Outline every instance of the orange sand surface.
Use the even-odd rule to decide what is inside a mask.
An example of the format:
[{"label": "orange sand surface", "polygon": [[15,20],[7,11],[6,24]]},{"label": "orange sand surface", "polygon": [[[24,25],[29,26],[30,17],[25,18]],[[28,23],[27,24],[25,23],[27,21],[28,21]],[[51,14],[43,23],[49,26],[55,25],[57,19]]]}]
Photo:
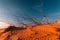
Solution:
[{"label": "orange sand surface", "polygon": [[[28,27],[27,26],[25,30],[15,30],[13,31],[13,34],[10,33],[10,31],[9,32],[4,33],[2,35],[0,35],[0,40],[60,40],[60,22],[56,22],[52,24],[43,24],[43,25],[37,25],[33,27],[32,26],[28,26]],[[0,30],[0,34],[1,34],[2,32],[4,32],[4,29],[2,29]],[[11,35],[10,34],[11,34]],[[9,36],[10,35],[10,36]]]}]

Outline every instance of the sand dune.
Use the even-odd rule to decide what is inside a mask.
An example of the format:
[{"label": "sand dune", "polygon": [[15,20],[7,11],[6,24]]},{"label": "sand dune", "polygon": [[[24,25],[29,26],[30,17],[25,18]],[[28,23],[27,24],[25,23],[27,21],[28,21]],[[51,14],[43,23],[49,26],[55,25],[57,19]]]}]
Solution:
[{"label": "sand dune", "polygon": [[[2,29],[0,30],[0,40],[60,40],[60,22],[58,21],[51,24],[43,24],[43,25],[37,25],[33,27],[31,26],[26,27],[24,30],[13,30],[11,34],[11,30],[9,31],[4,32],[6,29]],[[3,34],[1,34],[2,32]],[[11,28],[12,29],[13,27]],[[8,29],[8,28],[7,28]],[[4,33],[3,32],[4,32]]]}]

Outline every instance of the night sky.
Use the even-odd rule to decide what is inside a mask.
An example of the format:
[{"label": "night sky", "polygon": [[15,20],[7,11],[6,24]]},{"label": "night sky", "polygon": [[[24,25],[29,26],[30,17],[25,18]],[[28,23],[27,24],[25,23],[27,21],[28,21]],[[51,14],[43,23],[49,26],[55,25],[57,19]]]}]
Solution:
[{"label": "night sky", "polygon": [[[49,21],[55,21],[60,19],[60,0],[0,0],[0,21],[2,21],[14,24],[15,23],[17,23],[17,19],[16,15],[18,15],[20,17],[25,15],[26,13],[27,15],[32,17],[33,16],[38,20],[40,20],[43,15],[46,15],[48,17]],[[25,22],[29,22],[27,21],[26,21],[22,18],[19,19]]]}]

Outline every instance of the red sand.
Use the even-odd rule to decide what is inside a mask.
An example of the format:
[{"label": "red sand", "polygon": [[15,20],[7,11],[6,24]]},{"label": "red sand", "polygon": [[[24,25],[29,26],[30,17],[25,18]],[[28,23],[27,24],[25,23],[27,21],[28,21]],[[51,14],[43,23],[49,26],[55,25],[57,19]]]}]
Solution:
[{"label": "red sand", "polygon": [[[15,34],[10,35],[10,38],[7,38],[7,37],[10,33],[11,32],[7,32],[3,34],[0,36],[0,40],[9,40],[7,39],[14,40],[60,40],[60,31],[56,31],[58,30],[59,27],[60,29],[60,22],[58,21],[56,22],[52,23],[54,24],[49,24],[37,25],[33,27],[31,26],[25,27],[28,29],[22,30],[17,30],[19,31],[15,30],[14,33]],[[4,30],[3,28],[2,30]],[[1,30],[0,32],[1,34]]]}]

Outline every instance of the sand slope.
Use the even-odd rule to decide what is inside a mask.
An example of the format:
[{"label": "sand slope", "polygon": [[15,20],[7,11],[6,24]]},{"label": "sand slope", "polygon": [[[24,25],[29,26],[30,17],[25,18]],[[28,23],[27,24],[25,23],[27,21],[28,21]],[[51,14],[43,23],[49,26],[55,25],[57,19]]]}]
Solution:
[{"label": "sand slope", "polygon": [[6,32],[2,34],[1,33],[4,32],[4,29],[1,29],[0,31],[1,36],[0,34],[0,40],[60,40],[60,22],[54,22],[53,24],[49,24],[37,25],[33,27],[31,26],[26,27],[26,29],[24,30],[14,30],[12,34],[11,33],[10,31]]}]

